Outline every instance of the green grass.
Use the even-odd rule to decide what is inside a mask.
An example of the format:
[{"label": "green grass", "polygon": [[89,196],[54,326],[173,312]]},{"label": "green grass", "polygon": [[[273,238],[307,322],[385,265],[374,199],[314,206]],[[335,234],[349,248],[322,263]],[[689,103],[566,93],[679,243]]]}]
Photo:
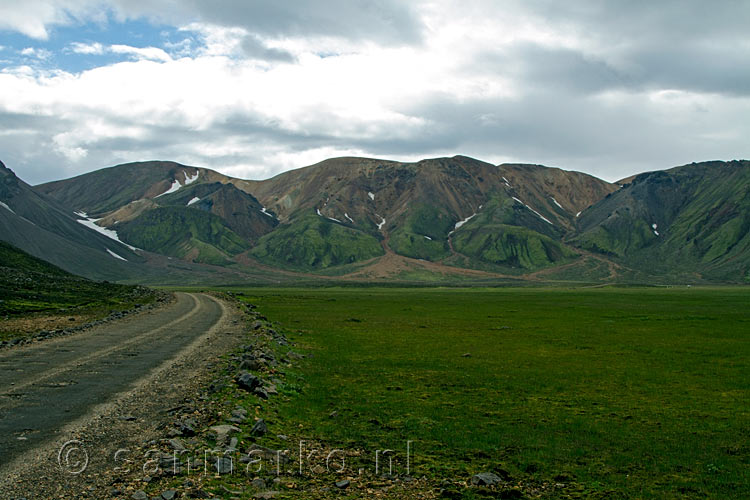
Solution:
[{"label": "green grass", "polygon": [[556,497],[645,498],[747,498],[750,494],[750,321],[747,307],[750,291],[743,289],[631,289],[559,290],[517,289],[393,289],[245,290],[246,298],[314,356],[303,361],[304,392],[274,410],[286,429],[337,447],[360,448],[371,454],[385,447],[403,451],[407,440],[414,440],[413,475],[461,481],[476,473],[502,466],[521,485],[564,482]]}]

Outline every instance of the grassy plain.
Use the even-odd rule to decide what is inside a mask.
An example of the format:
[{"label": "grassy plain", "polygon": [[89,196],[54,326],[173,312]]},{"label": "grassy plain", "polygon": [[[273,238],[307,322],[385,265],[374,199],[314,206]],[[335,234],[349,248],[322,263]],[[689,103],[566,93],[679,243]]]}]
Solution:
[{"label": "grassy plain", "polygon": [[296,366],[304,390],[272,408],[279,432],[319,440],[333,447],[365,450],[368,454],[388,447],[396,450],[397,472],[403,474],[406,443],[412,441],[411,476],[432,478],[448,497],[476,498],[490,492],[466,487],[464,482],[476,473],[495,470],[508,479],[505,486],[525,495],[564,498],[749,498],[750,490],[750,290],[740,288],[694,289],[582,289],[243,289],[244,296],[310,355]]}]

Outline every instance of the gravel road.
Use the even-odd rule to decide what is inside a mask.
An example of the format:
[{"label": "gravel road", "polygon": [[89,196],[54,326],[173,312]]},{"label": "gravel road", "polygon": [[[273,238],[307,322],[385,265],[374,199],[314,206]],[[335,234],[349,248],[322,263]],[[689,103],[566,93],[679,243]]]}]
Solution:
[{"label": "gravel road", "polygon": [[[92,329],[77,335],[47,341],[0,352],[0,477],[7,476],[40,450],[48,451],[77,425],[103,412],[102,408],[108,405],[107,411],[119,420],[129,420],[131,415],[117,415],[123,408],[116,405],[118,398],[134,394],[146,382],[154,383],[159,374],[179,360],[178,366],[183,365],[185,359],[196,358],[189,370],[194,370],[200,363],[195,351],[201,349],[201,343],[216,344],[207,333],[228,324],[232,312],[221,302],[205,294],[178,293],[175,301],[164,307]],[[217,348],[204,352],[205,356],[218,354],[222,347],[217,344]],[[171,398],[165,393],[163,403]]]}]

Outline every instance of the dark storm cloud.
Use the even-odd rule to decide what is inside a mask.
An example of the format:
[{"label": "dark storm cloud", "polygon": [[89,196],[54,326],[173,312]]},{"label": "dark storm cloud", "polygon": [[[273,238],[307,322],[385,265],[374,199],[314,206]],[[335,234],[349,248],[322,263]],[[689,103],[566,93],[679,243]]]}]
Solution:
[{"label": "dark storm cloud", "polygon": [[[414,104],[410,111],[414,116],[421,116],[435,125],[425,129],[425,136],[414,142],[419,146],[445,154],[463,153],[482,159],[496,157],[514,158],[523,161],[584,171],[611,180],[615,180],[639,171],[659,169],[705,159],[727,158],[727,152],[737,154],[743,145],[734,138],[715,138],[704,134],[705,125],[691,115],[679,120],[660,111],[657,105],[641,98],[615,103],[581,95],[562,98],[557,94],[533,92],[519,99],[487,98],[459,100],[447,95],[431,95]],[[729,129],[741,117],[727,116]]]},{"label": "dark storm cloud", "polygon": [[[528,77],[560,75],[572,87],[597,91],[596,83],[606,87],[640,89],[679,89],[691,91],[723,93],[731,95],[750,95],[750,32],[747,28],[747,21],[750,17],[750,2],[738,1],[705,2],[692,0],[648,2],[608,1],[557,2],[549,0],[534,0],[520,4],[520,9],[528,9],[542,22],[575,34],[585,41],[585,52],[536,48],[521,45],[515,53],[504,57],[526,62]],[[607,67],[609,75],[600,71]]]}]

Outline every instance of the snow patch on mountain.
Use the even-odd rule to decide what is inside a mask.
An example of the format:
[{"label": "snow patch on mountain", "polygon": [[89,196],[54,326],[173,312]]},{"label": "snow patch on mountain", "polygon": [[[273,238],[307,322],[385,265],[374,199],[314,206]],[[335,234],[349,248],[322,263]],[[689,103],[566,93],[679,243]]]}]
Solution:
[{"label": "snow patch on mountain", "polygon": [[512,197],[515,201],[521,204],[528,209],[538,216],[540,218],[551,225],[555,225],[554,224],[543,216],[538,212],[529,206],[519,199],[515,197]]},{"label": "snow patch on mountain", "polygon": [[9,211],[14,214],[16,213],[5,203],[4,202],[0,202],[0,206],[1,206]]},{"label": "snow patch on mountain", "polygon": [[262,207],[261,209],[261,213],[272,218],[275,218],[274,215],[268,212],[267,213],[266,207]]},{"label": "snow patch on mountain", "polygon": [[93,219],[89,218],[85,212],[73,212],[77,215],[84,218],[83,220],[77,220],[77,222],[119,243],[125,246],[134,251],[138,250],[137,248],[130,245],[120,240],[116,231],[97,225],[96,222],[102,219]]},{"label": "snow patch on mountain", "polygon": [[107,248],[106,251],[112,256],[117,259],[128,262],[126,261],[128,260],[119,255]]}]

